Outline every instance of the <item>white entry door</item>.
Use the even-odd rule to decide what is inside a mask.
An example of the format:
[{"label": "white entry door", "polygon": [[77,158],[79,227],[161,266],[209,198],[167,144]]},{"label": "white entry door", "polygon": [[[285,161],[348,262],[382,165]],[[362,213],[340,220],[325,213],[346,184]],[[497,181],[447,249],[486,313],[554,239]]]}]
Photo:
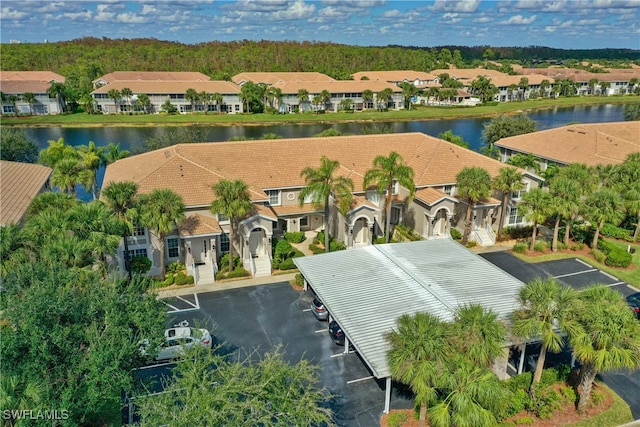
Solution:
[{"label": "white entry door", "polygon": [[264,231],[260,229],[251,231],[249,242],[249,246],[252,257],[257,257],[260,255],[264,254]]}]

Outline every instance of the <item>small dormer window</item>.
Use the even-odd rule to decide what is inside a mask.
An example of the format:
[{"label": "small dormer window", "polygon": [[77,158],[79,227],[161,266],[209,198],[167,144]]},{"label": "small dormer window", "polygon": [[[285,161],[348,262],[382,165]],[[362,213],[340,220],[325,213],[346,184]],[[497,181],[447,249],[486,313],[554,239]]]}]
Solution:
[{"label": "small dormer window", "polygon": [[448,195],[453,195],[454,190],[454,186],[452,185],[445,185],[443,189],[443,192]]},{"label": "small dormer window", "polygon": [[277,206],[281,204],[281,191],[279,190],[267,190],[266,192],[269,198],[269,204],[272,206]]}]

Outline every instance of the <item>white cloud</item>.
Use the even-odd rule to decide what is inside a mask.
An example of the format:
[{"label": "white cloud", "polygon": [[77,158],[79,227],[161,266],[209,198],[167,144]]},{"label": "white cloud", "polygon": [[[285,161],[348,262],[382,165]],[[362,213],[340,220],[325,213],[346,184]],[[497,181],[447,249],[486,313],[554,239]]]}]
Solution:
[{"label": "white cloud", "polygon": [[97,5],[96,10],[95,20],[100,21],[110,21],[114,19],[116,15],[114,12],[110,12],[108,11],[109,5],[104,4],[101,4]]},{"label": "white cloud", "polygon": [[499,23],[502,25],[527,25],[533,23],[536,19],[536,15],[534,15],[528,18],[526,18],[521,15],[514,15],[508,19]]},{"label": "white cloud", "polygon": [[395,18],[401,16],[401,12],[397,9],[391,9],[393,10],[388,10],[383,12],[382,17],[387,18]]},{"label": "white cloud", "polygon": [[476,18],[472,20],[472,22],[477,23],[487,23],[492,21],[492,18],[485,16],[477,18]]},{"label": "white cloud", "polygon": [[26,17],[29,15],[25,12],[23,12],[13,9],[11,9],[7,7],[3,7],[0,11],[0,17],[2,20],[9,19],[13,20],[16,19],[21,19]]},{"label": "white cloud", "polygon": [[83,11],[81,12],[67,13],[63,14],[64,17],[69,19],[73,21],[81,21],[90,20],[93,16],[92,12],[88,11]]},{"label": "white cloud", "polygon": [[137,15],[134,13],[124,13],[122,14],[118,14],[117,17],[117,22],[128,23],[132,24],[145,23],[149,20],[145,17]]},{"label": "white cloud", "polygon": [[471,13],[475,12],[478,8],[480,4],[480,0],[435,0],[434,4],[428,8],[435,12],[450,12]]}]

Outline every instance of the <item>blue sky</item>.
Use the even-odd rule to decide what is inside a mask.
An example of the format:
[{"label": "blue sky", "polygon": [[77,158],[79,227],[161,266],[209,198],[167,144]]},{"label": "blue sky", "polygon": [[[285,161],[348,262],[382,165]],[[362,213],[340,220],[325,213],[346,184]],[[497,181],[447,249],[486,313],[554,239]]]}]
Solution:
[{"label": "blue sky", "polygon": [[625,48],[640,49],[640,0],[444,0],[422,1],[366,0],[255,0],[223,1],[216,0],[148,1],[28,1],[2,0],[0,4],[0,37],[2,44],[14,40],[25,42],[64,41],[86,36],[116,38],[154,38],[192,44],[206,41],[263,40],[317,41],[367,46],[403,45],[428,47],[445,45],[544,46],[568,49]]}]

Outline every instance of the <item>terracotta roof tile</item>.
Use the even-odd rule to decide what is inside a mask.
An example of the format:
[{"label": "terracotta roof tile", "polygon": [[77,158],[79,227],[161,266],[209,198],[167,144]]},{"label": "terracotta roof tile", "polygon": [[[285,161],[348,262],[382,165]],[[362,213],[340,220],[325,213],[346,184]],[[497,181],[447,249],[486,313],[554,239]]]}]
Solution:
[{"label": "terracotta roof tile", "polygon": [[439,201],[445,198],[449,198],[453,200],[458,200],[454,197],[453,197],[431,187],[427,187],[416,190],[415,199],[425,202],[426,204],[430,206]]},{"label": "terracotta roof tile", "polygon": [[629,153],[640,152],[640,122],[636,121],[618,122],[587,124],[578,124],[500,139],[495,145],[526,154],[530,153],[562,164],[579,163],[585,163],[592,166],[599,164],[618,164],[623,162]]},{"label": "terracotta roof tile", "polygon": [[416,187],[455,183],[457,173],[465,166],[483,166],[492,176],[496,176],[503,164],[478,153],[437,138],[420,133],[398,134],[361,135],[319,138],[294,138],[290,139],[182,144],[141,154],[117,161],[107,167],[103,185],[113,181],[129,180],[139,183],[140,192],[145,193],[157,188],[170,188],[182,195],[187,206],[209,205],[213,197],[212,185],[222,179],[241,179],[249,185],[253,200],[266,200],[264,189],[301,188],[306,184],[300,174],[306,166],[317,167],[323,155],[340,162],[339,174],[353,179],[355,192],[362,192],[363,177],[377,155],[387,155],[392,151],[397,151],[414,170]]},{"label": "terracotta roof tile", "polygon": [[461,80],[472,80],[476,78],[481,75],[487,77],[494,77],[505,76],[508,74],[497,71],[486,69],[479,68],[471,69],[457,69],[441,69],[431,70],[430,74],[438,75],[446,73],[451,77]]},{"label": "terracotta roof tile", "polygon": [[51,168],[42,165],[7,161],[0,161],[0,225],[19,223],[22,219],[32,199],[39,194],[47,182],[52,172]]},{"label": "terracotta roof tile", "polygon": [[119,80],[161,81],[208,81],[211,79],[206,75],[199,72],[178,72],[172,71],[168,72],[154,71],[149,72],[143,71],[118,71],[106,74],[94,80],[93,83],[100,81],[112,82]]},{"label": "terracotta roof tile", "polygon": [[197,213],[190,216],[183,221],[178,227],[179,235],[183,237],[186,236],[202,235],[219,233],[223,232],[219,224],[215,218],[202,215]]},{"label": "terracotta roof tile", "polygon": [[22,80],[12,81],[2,80],[0,83],[0,90],[5,94],[23,94],[29,92],[36,94],[46,94],[48,90],[51,86],[51,82],[41,81],[35,81]]},{"label": "terracotta roof tile", "polygon": [[134,93],[158,94],[179,93],[185,93],[190,88],[196,90],[197,93],[205,91],[209,93],[232,94],[237,94],[241,91],[240,87],[230,82],[224,81],[163,81],[161,82],[155,81],[118,80],[105,85],[93,91],[92,93],[107,93],[112,89],[121,90],[126,87],[130,89]]},{"label": "terracotta roof tile", "polygon": [[292,205],[271,206],[271,209],[279,216],[284,215],[288,215],[304,213],[313,213],[322,212],[323,208],[315,206],[311,203],[307,203],[300,206],[296,204]]},{"label": "terracotta roof tile", "polygon": [[283,94],[297,94],[300,89],[305,89],[311,94],[317,94],[325,90],[334,93],[357,92],[362,92],[367,89],[371,90],[375,93],[383,90],[389,88],[398,93],[402,92],[402,89],[392,83],[378,80],[365,81],[343,80],[334,80],[336,81],[322,82],[280,82],[273,84],[273,87],[280,88]]},{"label": "terracotta roof tile", "polygon": [[334,79],[324,74],[317,72],[243,72],[232,77],[232,81],[238,84],[248,81],[256,83],[264,83],[270,85],[272,85],[278,82],[292,82],[296,81],[301,82],[324,82],[333,81]]},{"label": "terracotta roof tile", "polygon": [[614,82],[618,81],[627,82],[632,78],[640,78],[640,69],[609,69],[609,73],[592,73],[581,69],[565,68],[525,68],[519,71],[525,75],[534,74],[543,75],[553,80],[558,79],[569,79],[575,82],[587,82],[592,79],[596,79],[600,81]]},{"label": "terracotta roof tile", "polygon": [[352,74],[353,79],[357,81],[361,80],[363,77],[367,77],[369,81],[380,80],[390,82],[396,82],[405,81],[412,82],[416,80],[420,80],[424,81],[429,80],[434,80],[437,76],[436,74],[410,70],[398,70],[394,71],[363,71]]},{"label": "terracotta roof tile", "polygon": [[65,77],[51,71],[0,71],[0,80],[5,81],[36,81],[49,82],[54,81],[62,83],[66,82],[65,81]]}]

